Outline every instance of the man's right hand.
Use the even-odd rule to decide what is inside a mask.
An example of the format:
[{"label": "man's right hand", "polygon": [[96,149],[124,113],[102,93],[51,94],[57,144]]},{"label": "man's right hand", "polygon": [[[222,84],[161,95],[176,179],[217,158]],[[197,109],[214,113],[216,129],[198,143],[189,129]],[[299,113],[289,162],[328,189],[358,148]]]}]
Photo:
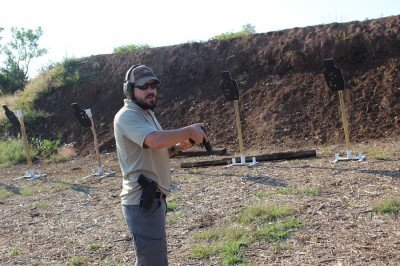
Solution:
[{"label": "man's right hand", "polygon": [[205,132],[202,128],[203,127],[204,129],[204,124],[202,123],[195,123],[197,124],[193,124],[190,126],[192,133],[191,131],[191,135],[190,139],[193,145],[197,145],[202,143],[204,138],[207,142],[208,140],[208,138]]}]

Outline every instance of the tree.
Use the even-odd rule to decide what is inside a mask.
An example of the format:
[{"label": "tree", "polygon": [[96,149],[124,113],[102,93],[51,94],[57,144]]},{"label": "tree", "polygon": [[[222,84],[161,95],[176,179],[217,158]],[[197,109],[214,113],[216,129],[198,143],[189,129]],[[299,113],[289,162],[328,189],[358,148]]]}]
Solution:
[{"label": "tree", "polygon": [[12,36],[11,41],[2,47],[1,50],[6,56],[5,65],[0,71],[0,85],[4,88],[5,92],[12,93],[18,90],[22,90],[28,79],[29,66],[32,59],[43,55],[47,53],[47,49],[39,47],[38,42],[43,33],[41,26],[34,30],[22,28],[16,28],[12,27],[11,30]]},{"label": "tree", "polygon": [[251,24],[246,24],[242,26],[242,31],[248,33],[248,34],[252,34],[256,33],[255,26],[254,26]]}]

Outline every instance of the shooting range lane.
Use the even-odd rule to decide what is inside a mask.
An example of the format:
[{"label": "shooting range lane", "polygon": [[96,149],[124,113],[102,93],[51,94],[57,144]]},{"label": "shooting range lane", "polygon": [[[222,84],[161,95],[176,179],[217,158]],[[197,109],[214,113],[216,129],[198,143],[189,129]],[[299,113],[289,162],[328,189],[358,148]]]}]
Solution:
[{"label": "shooting range lane", "polygon": [[90,178],[102,178],[115,176],[115,171],[108,169],[104,170],[102,165],[100,152],[99,147],[97,134],[95,125],[91,109],[84,109],[86,110],[81,109],[78,103],[72,103],[71,106],[74,111],[74,115],[77,119],[80,124],[85,128],[90,128],[92,132],[93,136],[94,147],[96,155],[97,166],[93,172],[89,175],[84,177],[83,179],[86,180]]},{"label": "shooting range lane", "polygon": [[339,153],[335,153],[334,161],[332,162],[345,161],[356,160],[361,161],[365,160],[365,155],[361,153],[357,156],[353,156],[351,151],[350,144],[350,138],[348,116],[344,98],[343,93],[346,87],[343,75],[341,69],[335,66],[332,58],[323,60],[325,68],[323,72],[326,84],[332,92],[338,92],[340,108],[340,112],[344,133],[345,137],[346,157],[340,157]]}]

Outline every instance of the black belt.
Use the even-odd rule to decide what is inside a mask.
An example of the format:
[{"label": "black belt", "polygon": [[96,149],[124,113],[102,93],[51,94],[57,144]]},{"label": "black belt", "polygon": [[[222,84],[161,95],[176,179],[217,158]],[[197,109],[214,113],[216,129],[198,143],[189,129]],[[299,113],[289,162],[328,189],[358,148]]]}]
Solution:
[{"label": "black belt", "polygon": [[166,195],[164,193],[160,192],[156,192],[154,198],[161,199],[159,198],[164,198],[162,199],[166,198]]}]

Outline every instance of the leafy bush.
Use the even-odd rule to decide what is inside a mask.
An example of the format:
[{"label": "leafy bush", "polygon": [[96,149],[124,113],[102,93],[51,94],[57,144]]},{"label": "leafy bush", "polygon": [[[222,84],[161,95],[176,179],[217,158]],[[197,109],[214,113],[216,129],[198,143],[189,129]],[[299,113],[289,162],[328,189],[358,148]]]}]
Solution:
[{"label": "leafy bush", "polygon": [[140,50],[151,48],[152,47],[147,44],[131,44],[127,45],[124,45],[117,47],[113,49],[113,53],[118,54],[127,53]]},{"label": "leafy bush", "polygon": [[42,140],[38,139],[32,139],[33,146],[35,147],[37,155],[40,156],[48,158],[52,155],[56,153],[61,145],[61,141],[59,140],[52,141],[47,139]]},{"label": "leafy bush", "polygon": [[255,33],[255,27],[250,24],[247,24],[242,26],[242,30],[238,32],[228,32],[217,35],[211,38],[211,40],[226,40],[241,37],[247,36]]},{"label": "leafy bush", "polygon": [[0,165],[10,166],[19,163],[26,161],[26,157],[24,149],[24,144],[22,140],[23,139],[14,139],[10,138],[5,140],[0,141]]},{"label": "leafy bush", "polygon": [[[26,156],[25,151],[24,144],[22,139],[17,139],[9,138],[4,140],[0,140],[0,165],[10,166],[19,163],[26,161]],[[40,156],[48,158],[53,155],[57,153],[58,149],[61,145],[61,141],[59,140],[52,141],[46,139],[42,140],[38,139],[32,139],[32,146],[31,150],[32,160]]]}]

